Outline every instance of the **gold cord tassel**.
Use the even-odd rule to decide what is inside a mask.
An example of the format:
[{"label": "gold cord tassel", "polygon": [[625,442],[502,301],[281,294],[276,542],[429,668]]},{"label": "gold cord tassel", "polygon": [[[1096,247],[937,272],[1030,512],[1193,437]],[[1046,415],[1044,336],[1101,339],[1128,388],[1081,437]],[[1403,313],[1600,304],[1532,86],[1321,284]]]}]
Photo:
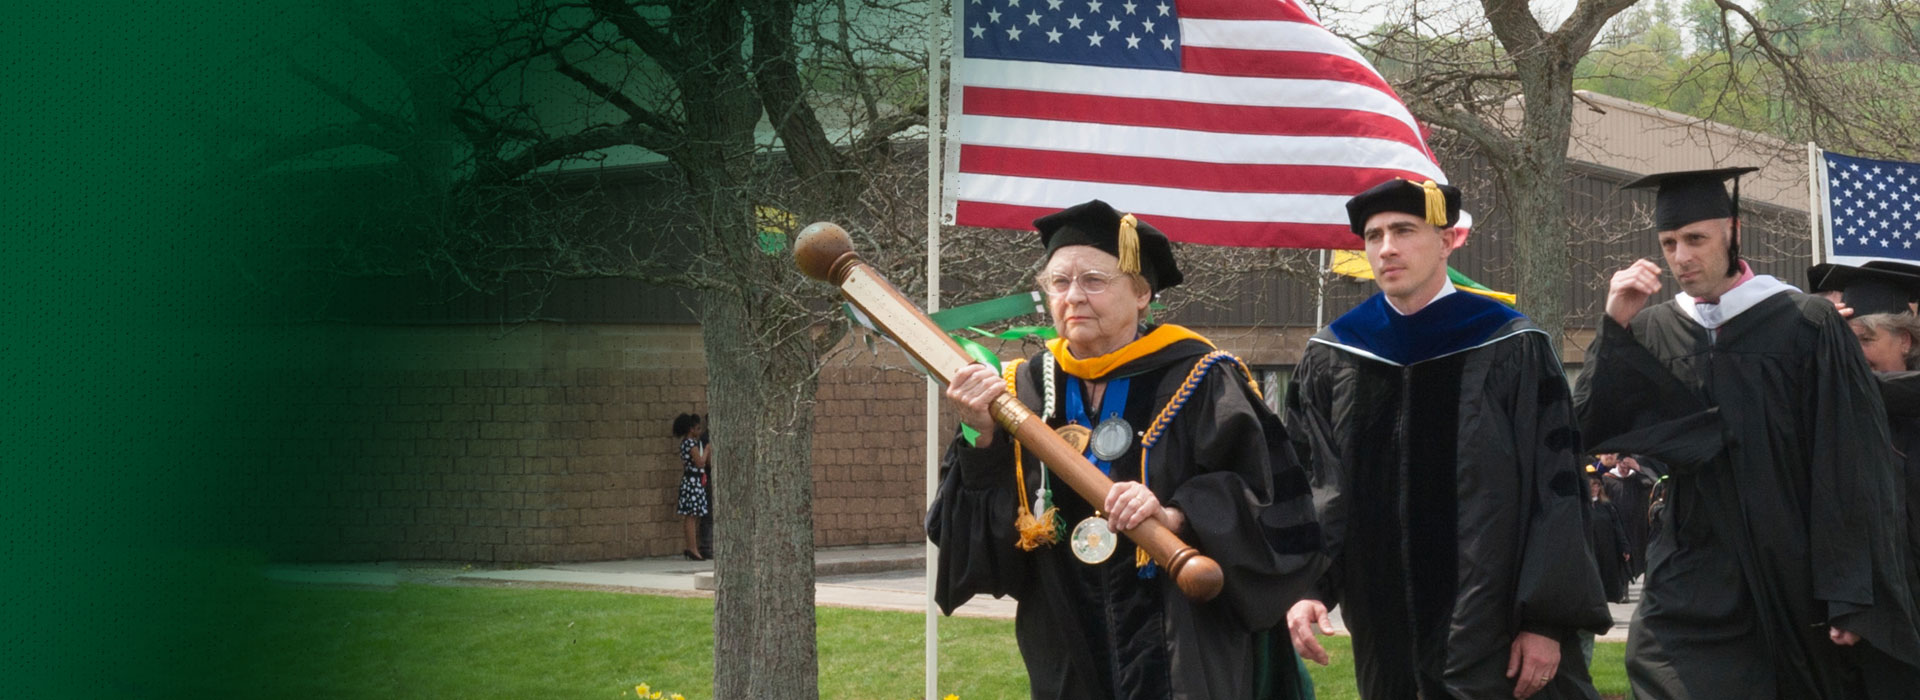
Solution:
[{"label": "gold cord tassel", "polygon": [[1417,184],[1424,190],[1425,216],[1426,221],[1438,227],[1445,227],[1448,223],[1445,195],[1434,180],[1428,180]]},{"label": "gold cord tassel", "polygon": [[1051,508],[1037,518],[1029,511],[1023,508],[1016,524],[1019,534],[1017,546],[1024,551],[1031,551],[1039,547],[1054,544],[1057,540],[1057,532],[1055,528],[1055,517],[1057,509]]},{"label": "gold cord tassel", "polygon": [[1118,240],[1118,254],[1120,270],[1125,273],[1136,274],[1141,274],[1141,266],[1139,246],[1139,237],[1137,231],[1137,219],[1131,214],[1125,214],[1121,219]]},{"label": "gold cord tassel", "polygon": [[1152,564],[1151,557],[1144,548],[1137,548],[1136,549],[1135,565],[1137,569],[1142,569]]},{"label": "gold cord tassel", "polygon": [[1022,454],[1021,447],[1017,443],[1014,447],[1016,467],[1016,474],[1021,475],[1020,482],[1021,500],[1015,524],[1019,536],[1016,545],[1024,551],[1031,551],[1041,546],[1052,544],[1058,540],[1056,526],[1057,508],[1050,507],[1038,517],[1031,512],[1024,489]]}]

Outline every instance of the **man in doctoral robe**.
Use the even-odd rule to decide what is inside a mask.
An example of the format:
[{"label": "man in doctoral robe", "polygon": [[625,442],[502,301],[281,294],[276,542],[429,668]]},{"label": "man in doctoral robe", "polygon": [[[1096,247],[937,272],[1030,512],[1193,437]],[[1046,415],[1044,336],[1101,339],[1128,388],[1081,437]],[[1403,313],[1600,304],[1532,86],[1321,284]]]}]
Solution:
[{"label": "man in doctoral robe", "polygon": [[1338,605],[1352,636],[1358,685],[1362,698],[1596,698],[1577,640],[1579,631],[1603,632],[1612,626],[1582,520],[1586,493],[1568,388],[1548,336],[1517,311],[1484,297],[1453,290],[1445,262],[1466,236],[1456,227],[1461,193],[1449,186],[1393,179],[1355,197],[1347,203],[1352,232],[1362,237],[1380,292],[1312,337],[1287,390],[1286,424],[1309,475],[1331,566],[1308,597],[1288,612],[1289,633],[1300,655],[1325,665],[1328,658],[1311,628],[1326,630],[1328,610]]},{"label": "man in doctoral robe", "polygon": [[1649,699],[1899,697],[1914,690],[1886,682],[1920,666],[1920,640],[1907,575],[1902,501],[1879,393],[1853,334],[1830,302],[1754,272],[1739,254],[1737,183],[1731,199],[1722,182],[1753,168],[1654,174],[1626,186],[1658,188],[1654,219],[1663,256],[1681,291],[1670,301],[1647,306],[1662,287],[1659,266],[1643,258],[1612,276],[1605,314],[1576,389],[1576,405],[1589,450],[1648,452],[1669,466],[1665,506],[1657,510],[1645,584],[1629,637],[1626,664],[1636,698]]}]

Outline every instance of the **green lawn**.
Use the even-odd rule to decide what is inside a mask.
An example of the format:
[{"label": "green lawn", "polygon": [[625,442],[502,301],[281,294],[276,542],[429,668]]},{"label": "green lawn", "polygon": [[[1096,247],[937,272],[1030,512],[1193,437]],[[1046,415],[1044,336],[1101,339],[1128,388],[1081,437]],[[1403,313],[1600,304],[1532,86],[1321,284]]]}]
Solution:
[{"label": "green lawn", "polygon": [[[631,698],[636,683],[696,700],[711,697],[712,600],[580,591],[404,585],[394,590],[354,590],[277,587],[239,597],[226,607],[229,623],[183,665],[199,668],[184,693],[239,697],[380,698],[405,697],[518,698],[536,697]],[[918,614],[822,608],[818,613],[821,698],[903,700],[922,696],[922,619]],[[1008,621],[945,618],[941,620],[941,690],[965,699],[1026,697],[1025,677]],[[1353,698],[1350,656],[1344,638],[1329,639],[1336,663],[1324,669],[1312,665],[1320,698]],[[1621,644],[1600,644],[1595,666],[1614,669],[1599,679],[1603,695],[1624,693]]]}]

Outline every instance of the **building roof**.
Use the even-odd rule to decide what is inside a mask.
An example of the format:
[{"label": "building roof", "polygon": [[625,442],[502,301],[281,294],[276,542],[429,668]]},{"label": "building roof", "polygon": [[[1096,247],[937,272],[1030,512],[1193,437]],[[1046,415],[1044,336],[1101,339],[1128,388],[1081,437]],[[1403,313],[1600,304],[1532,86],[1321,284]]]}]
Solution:
[{"label": "building roof", "polygon": [[1742,179],[1741,198],[1758,201],[1800,212],[1808,210],[1808,161],[1804,145],[1790,144],[1775,137],[1599,93],[1576,90],[1568,154],[1572,159],[1636,175],[1664,172],[1740,166],[1759,167],[1760,171]]}]

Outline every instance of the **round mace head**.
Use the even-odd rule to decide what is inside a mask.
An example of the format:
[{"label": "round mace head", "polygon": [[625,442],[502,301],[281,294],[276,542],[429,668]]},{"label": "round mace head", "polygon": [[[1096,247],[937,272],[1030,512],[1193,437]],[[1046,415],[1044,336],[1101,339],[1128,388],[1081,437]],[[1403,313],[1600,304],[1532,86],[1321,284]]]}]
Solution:
[{"label": "round mace head", "polygon": [[1219,594],[1224,584],[1223,572],[1217,562],[1207,556],[1199,555],[1190,548],[1186,548],[1174,556],[1168,568],[1174,576],[1177,585],[1188,599],[1198,602],[1208,602]]},{"label": "round mace head", "polygon": [[829,222],[816,222],[805,227],[796,237],[794,245],[795,262],[803,274],[817,280],[833,282],[832,276],[836,263],[844,256],[853,254],[850,238],[840,226]]}]

